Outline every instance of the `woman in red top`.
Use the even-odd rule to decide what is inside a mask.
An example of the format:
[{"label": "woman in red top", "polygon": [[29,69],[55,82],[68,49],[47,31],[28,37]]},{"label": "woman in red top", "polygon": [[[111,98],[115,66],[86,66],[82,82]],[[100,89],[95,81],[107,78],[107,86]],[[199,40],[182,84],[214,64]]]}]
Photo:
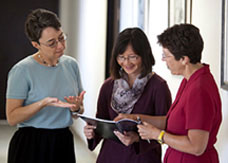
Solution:
[{"label": "woman in red top", "polygon": [[158,142],[167,144],[169,147],[166,152],[164,160],[164,163],[218,163],[219,161],[217,152],[214,146],[216,142],[216,137],[222,120],[221,103],[219,92],[213,77],[209,69],[209,65],[201,63],[201,53],[203,49],[203,41],[198,28],[189,24],[183,24],[179,25],[176,25],[166,30],[160,35],[158,37],[158,42],[162,45],[163,51],[162,61],[165,61],[172,74],[184,76],[184,78],[181,84],[175,100],[166,116],[155,117],[142,115],[127,115],[120,114],[116,119],[117,120],[126,117],[135,119],[139,116],[142,120],[147,121],[142,124],[144,125],[138,125],[138,130],[142,139],[151,139],[158,140]]}]

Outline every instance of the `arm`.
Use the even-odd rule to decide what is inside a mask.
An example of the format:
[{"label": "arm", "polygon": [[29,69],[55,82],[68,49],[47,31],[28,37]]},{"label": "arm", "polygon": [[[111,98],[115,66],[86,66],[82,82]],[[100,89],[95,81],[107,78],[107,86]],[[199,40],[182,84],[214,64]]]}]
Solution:
[{"label": "arm", "polygon": [[29,119],[44,107],[47,106],[66,107],[74,107],[74,104],[72,104],[66,103],[61,101],[56,98],[50,97],[46,97],[48,98],[44,98],[44,99],[29,105],[25,106],[23,106],[24,99],[7,99],[6,104],[6,110],[7,120],[10,125],[12,125],[12,126]]},{"label": "arm", "polygon": [[202,155],[204,152],[207,146],[209,137],[209,133],[208,131],[192,129],[188,131],[188,135],[186,136],[182,136],[174,135],[167,133],[165,133],[164,138],[165,143],[175,149],[178,150],[191,154],[198,156]]},{"label": "arm", "polygon": [[[187,134],[179,135],[167,132],[163,136],[163,141],[172,148],[176,149],[176,150],[194,155],[198,156],[203,154],[208,144],[209,138],[209,131],[211,131],[212,125],[214,122],[214,115],[215,115],[213,107],[214,106],[211,100],[210,95],[207,91],[206,91],[199,88],[189,91],[190,94],[185,102],[185,106],[183,111],[185,112],[185,116],[184,121],[185,121],[185,125],[183,129],[184,130],[188,129]],[[161,130],[155,126],[147,123],[142,124],[144,125],[138,125],[140,135],[144,140],[149,138],[157,140],[161,132]],[[180,118],[178,113],[177,116],[173,116],[169,120],[170,123],[174,123],[176,118]],[[207,109],[205,112],[205,107]],[[192,120],[194,116],[194,121]],[[178,129],[180,130],[180,126]],[[175,125],[178,126],[178,124]]]},{"label": "arm", "polygon": [[[187,132],[189,133],[186,135],[180,136],[182,135],[176,135],[166,132],[165,133],[163,137],[163,139],[164,143],[175,149],[180,151],[198,156],[202,154],[205,150],[206,149],[209,137],[209,132],[207,131],[201,130],[191,129]],[[161,130],[152,125],[148,123],[144,122],[143,125],[138,125],[138,130],[142,139],[153,139],[157,140],[161,131]]]},{"label": "arm", "polygon": [[[97,118],[106,119],[110,119],[109,111],[108,110],[110,103],[110,98],[112,90],[112,82],[108,78],[103,84],[101,88],[100,89],[97,104],[97,109],[96,116]],[[102,137],[97,134],[94,133],[94,129],[92,126],[86,125],[84,129],[84,132],[87,138],[88,144],[88,148],[91,150],[95,149],[95,148],[99,143],[102,139]],[[86,135],[85,131],[89,133]],[[89,136],[92,135],[92,137]]]}]

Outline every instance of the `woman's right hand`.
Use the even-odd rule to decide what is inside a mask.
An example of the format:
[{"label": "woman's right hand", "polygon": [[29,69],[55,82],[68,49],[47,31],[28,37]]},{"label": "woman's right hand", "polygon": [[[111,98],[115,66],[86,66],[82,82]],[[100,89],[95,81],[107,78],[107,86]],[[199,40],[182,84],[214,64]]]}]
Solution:
[{"label": "woman's right hand", "polygon": [[75,107],[75,104],[71,104],[67,102],[64,102],[58,99],[59,98],[51,97],[48,97],[44,98],[42,101],[41,99],[40,105],[43,106],[50,106],[61,107],[66,108],[64,107],[70,108]]},{"label": "woman's right hand", "polygon": [[88,124],[86,124],[86,126],[84,128],[84,133],[87,139],[93,139],[95,135],[94,129],[96,129],[96,127]]}]

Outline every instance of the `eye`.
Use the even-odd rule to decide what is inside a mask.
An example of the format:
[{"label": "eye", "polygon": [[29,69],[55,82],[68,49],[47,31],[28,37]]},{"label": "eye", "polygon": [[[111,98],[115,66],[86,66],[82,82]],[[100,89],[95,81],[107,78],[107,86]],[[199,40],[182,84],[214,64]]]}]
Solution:
[{"label": "eye", "polygon": [[138,56],[134,55],[130,56],[129,55],[129,60],[133,62],[137,60],[138,58]]},{"label": "eye", "polygon": [[56,41],[53,41],[49,43],[48,46],[52,47],[56,45]]},{"label": "eye", "polygon": [[129,59],[136,59],[138,57],[135,55],[131,55],[133,56],[129,56]]},{"label": "eye", "polygon": [[58,39],[60,42],[65,40],[65,37],[63,36],[59,37]]},{"label": "eye", "polygon": [[125,57],[121,55],[120,55],[116,58],[119,60],[124,60]]}]

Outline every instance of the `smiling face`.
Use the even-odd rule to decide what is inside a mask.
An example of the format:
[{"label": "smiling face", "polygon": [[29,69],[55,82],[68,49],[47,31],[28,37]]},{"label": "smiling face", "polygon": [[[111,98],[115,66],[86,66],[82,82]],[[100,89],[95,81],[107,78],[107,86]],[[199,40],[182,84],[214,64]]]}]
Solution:
[{"label": "smiling face", "polygon": [[133,77],[134,77],[138,76],[141,72],[142,68],[141,69],[142,61],[142,60],[140,56],[136,54],[132,48],[133,47],[129,44],[126,49],[124,53],[123,54],[119,54],[117,57],[117,61],[118,63],[128,75],[128,76]]},{"label": "smiling face", "polygon": [[53,59],[57,59],[63,55],[66,47],[66,38],[62,30],[57,30],[51,27],[46,27],[42,32],[41,36],[39,40],[39,43],[35,42],[32,42],[33,46],[39,50],[43,57],[47,58],[51,60]]},{"label": "smiling face", "polygon": [[183,59],[181,58],[180,60],[176,60],[174,56],[167,48],[163,48],[163,53],[162,60],[166,62],[168,68],[174,76],[175,75],[183,75],[183,73],[185,69],[185,65],[183,63]]}]

